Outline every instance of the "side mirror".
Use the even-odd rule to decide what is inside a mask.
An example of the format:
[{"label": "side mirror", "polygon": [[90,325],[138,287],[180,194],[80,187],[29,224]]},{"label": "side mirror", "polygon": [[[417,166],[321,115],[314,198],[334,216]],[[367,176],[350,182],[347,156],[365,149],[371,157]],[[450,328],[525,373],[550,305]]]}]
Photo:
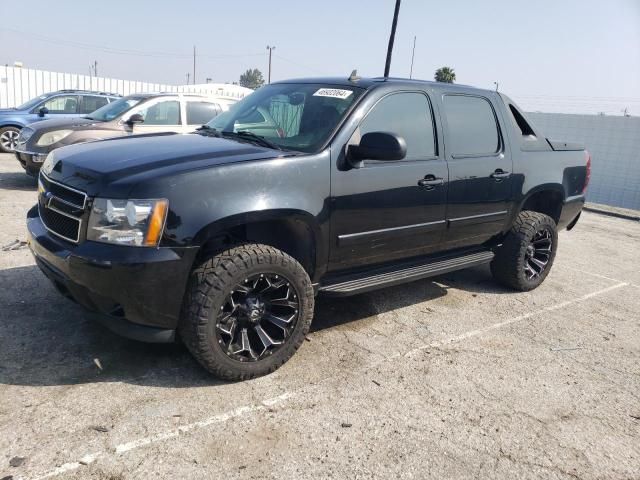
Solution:
[{"label": "side mirror", "polygon": [[47,107],[41,107],[38,111],[38,115],[39,117],[43,117],[49,113],[49,111]]},{"label": "side mirror", "polygon": [[360,141],[359,145],[350,145],[348,148],[348,158],[359,162],[363,160],[379,160],[390,161],[401,160],[405,158],[407,150],[406,141],[401,137],[392,133],[384,132],[371,132],[363,135]]},{"label": "side mirror", "polygon": [[140,123],[144,123],[144,119],[142,115],[138,113],[134,114],[133,114],[123,123],[125,123],[131,127],[132,127],[136,124]]}]

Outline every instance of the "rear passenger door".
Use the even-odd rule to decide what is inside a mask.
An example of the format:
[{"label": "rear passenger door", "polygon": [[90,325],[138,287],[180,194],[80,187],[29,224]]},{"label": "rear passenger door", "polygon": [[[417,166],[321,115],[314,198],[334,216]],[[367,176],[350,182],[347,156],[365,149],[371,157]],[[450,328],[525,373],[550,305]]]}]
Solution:
[{"label": "rear passenger door", "polygon": [[402,161],[364,160],[360,168],[339,168],[340,154],[336,155],[336,162],[332,167],[332,193],[330,269],[337,270],[421,255],[439,249],[444,229],[448,173],[446,162],[438,147],[439,142],[431,103],[427,93],[420,91],[402,91],[367,100],[350,118],[362,118],[351,130],[344,132],[345,138],[337,144],[344,149],[344,140],[349,144],[357,144],[365,133],[381,131],[395,134],[405,139],[407,146],[407,155]]},{"label": "rear passenger door", "polygon": [[80,114],[84,115],[88,115],[93,112],[99,108],[108,104],[109,102],[108,98],[103,96],[87,95],[81,96]]},{"label": "rear passenger door", "polygon": [[470,94],[447,93],[442,96],[443,122],[446,126],[445,137],[445,147],[449,170],[449,181],[447,215],[448,225],[444,248],[454,248],[480,244],[501,231],[505,225],[512,196],[512,161],[510,151],[503,137],[500,118],[488,97]]},{"label": "rear passenger door", "polygon": [[186,121],[187,131],[192,131],[201,126],[207,123],[217,116],[222,110],[219,104],[202,100],[186,100]]}]

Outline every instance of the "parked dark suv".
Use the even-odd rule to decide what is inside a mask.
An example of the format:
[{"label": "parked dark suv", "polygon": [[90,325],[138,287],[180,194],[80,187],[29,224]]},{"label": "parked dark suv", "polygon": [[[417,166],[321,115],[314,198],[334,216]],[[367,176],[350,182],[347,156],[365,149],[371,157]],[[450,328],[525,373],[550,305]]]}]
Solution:
[{"label": "parked dark suv", "polygon": [[53,118],[67,118],[80,117],[92,112],[118,98],[118,94],[80,90],[62,90],[42,95],[32,99],[16,108],[0,109],[0,153],[10,153],[15,150],[20,132],[23,127],[32,123]]},{"label": "parked dark suv", "polygon": [[[581,146],[547,140],[508,97],[496,92],[449,84],[387,78],[361,79],[352,77],[281,82],[262,87],[215,118],[196,134],[130,137],[68,147],[52,152],[40,171],[38,204],[28,214],[29,243],[39,267],[62,293],[91,310],[109,327],[129,337],[156,342],[173,341],[177,333],[201,364],[212,373],[225,379],[245,379],[271,372],[286,362],[301,344],[312,320],[315,294],[348,295],[487,263],[499,283],[520,291],[535,289],[548,275],[558,248],[558,229],[574,227],[580,214],[590,171],[590,158]],[[277,128],[260,128],[264,122],[277,124]]]}]

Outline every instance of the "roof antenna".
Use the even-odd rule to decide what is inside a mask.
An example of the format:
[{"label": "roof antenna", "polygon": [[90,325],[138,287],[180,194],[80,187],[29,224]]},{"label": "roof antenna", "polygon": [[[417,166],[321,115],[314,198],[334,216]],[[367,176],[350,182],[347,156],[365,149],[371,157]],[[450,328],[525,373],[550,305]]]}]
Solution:
[{"label": "roof antenna", "polygon": [[348,81],[353,82],[355,82],[361,79],[361,78],[357,73],[357,69],[354,69],[351,73],[348,79]]}]

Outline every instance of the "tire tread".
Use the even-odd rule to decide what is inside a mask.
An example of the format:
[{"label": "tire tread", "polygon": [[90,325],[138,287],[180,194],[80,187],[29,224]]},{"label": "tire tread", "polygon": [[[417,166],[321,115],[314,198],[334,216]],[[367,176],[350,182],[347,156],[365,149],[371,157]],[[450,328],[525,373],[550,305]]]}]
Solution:
[{"label": "tire tread", "polygon": [[[307,273],[297,261],[287,254],[271,246],[259,244],[242,244],[230,248],[208,258],[193,269],[185,298],[182,317],[179,327],[179,333],[186,347],[203,367],[217,377],[226,380],[246,380],[273,372],[286,362],[300,346],[308,332],[313,314],[314,296],[312,285]],[[248,371],[241,369],[233,369],[218,362],[213,354],[208,333],[211,310],[215,299],[223,296],[225,290],[237,275],[256,266],[268,265],[270,264],[287,268],[299,285],[303,285],[303,291],[299,292],[301,304],[308,308],[301,308],[298,322],[302,323],[302,331],[290,337],[291,344],[281,348],[288,348],[289,353],[276,359],[272,358],[262,360],[264,368]]]},{"label": "tire tread", "polygon": [[[521,291],[529,291],[538,286],[544,279],[551,269],[557,248],[557,231],[555,221],[545,214],[533,211],[524,210],[520,212],[514,222],[501,247],[496,251],[496,255],[491,264],[491,270],[494,277],[498,282],[510,288]],[[530,240],[543,223],[551,226],[554,238],[552,254],[546,269],[541,276],[538,282],[528,282],[524,273],[524,266],[521,261]]]}]

